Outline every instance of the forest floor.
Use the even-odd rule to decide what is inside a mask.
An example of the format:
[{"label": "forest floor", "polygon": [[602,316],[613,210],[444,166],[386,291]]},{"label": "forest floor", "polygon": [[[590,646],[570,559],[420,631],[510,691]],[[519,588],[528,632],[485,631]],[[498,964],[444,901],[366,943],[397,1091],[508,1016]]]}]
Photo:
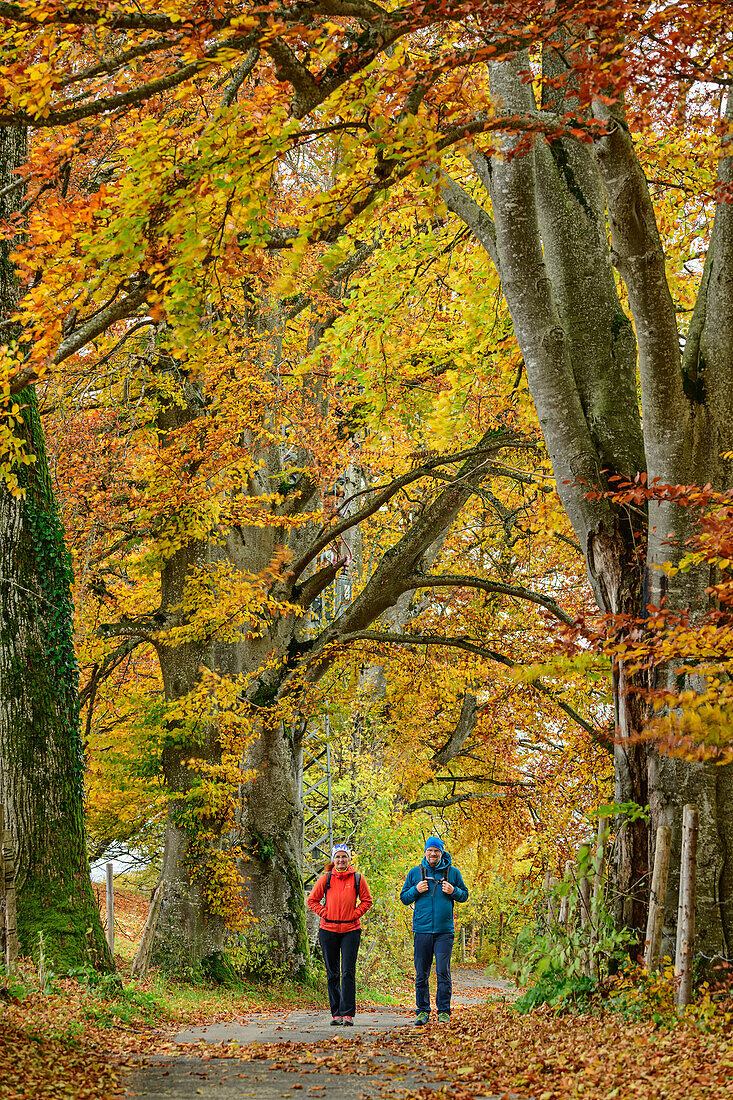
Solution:
[{"label": "forest floor", "polygon": [[[450,1080],[449,1074],[429,1067],[404,1041],[411,1030],[415,1009],[359,1005],[354,1028],[337,1030],[330,1027],[330,1013],[322,1009],[289,1011],[196,1027],[178,1033],[173,1039],[179,1050],[172,1050],[161,1057],[153,1057],[126,1078],[125,1085],[142,1100],[192,1100],[216,1087],[212,1097],[220,1098],[256,1096],[260,1100],[273,1100],[301,1095],[331,1100],[439,1092]],[[482,970],[454,970],[454,1006],[485,1004],[489,995],[505,995],[508,983],[488,980]],[[438,1026],[435,1022],[426,1029],[426,1035],[439,1036]]]},{"label": "forest floor", "polygon": [[704,994],[682,1020],[675,1012],[669,983],[639,985],[637,975],[608,985],[583,1011],[537,1008],[521,1015],[506,987],[479,970],[455,970],[455,1009],[449,1024],[409,1027],[414,1015],[410,982],[391,984],[381,1000],[373,990],[365,992],[354,1029],[330,1029],[323,990],[286,984],[254,985],[233,990],[153,978],[139,985],[126,981],[137,922],[147,906],[122,900],[118,931],[127,926],[129,939],[119,935],[118,965],[126,983],[79,974],[77,980],[47,975],[43,984],[33,966],[23,966],[10,984],[10,1000],[0,999],[0,1100],[162,1100],[239,1097],[343,1100],[474,1100],[497,1097],[541,1100],[733,1100],[733,1003]]}]

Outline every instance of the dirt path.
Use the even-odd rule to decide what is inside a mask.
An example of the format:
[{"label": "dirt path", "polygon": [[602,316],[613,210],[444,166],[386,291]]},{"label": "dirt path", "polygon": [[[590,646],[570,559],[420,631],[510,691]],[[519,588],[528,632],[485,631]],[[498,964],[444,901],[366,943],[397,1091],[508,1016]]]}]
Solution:
[{"label": "dirt path", "polygon": [[[174,1037],[182,1052],[155,1059],[126,1076],[129,1095],[145,1100],[192,1100],[203,1095],[223,1100],[244,1097],[271,1100],[296,1097],[330,1100],[385,1097],[420,1089],[437,1090],[451,1084],[428,1073],[407,1052],[400,1054],[400,1030],[411,1026],[415,1013],[389,1008],[370,1007],[358,1014],[353,1029],[330,1028],[330,1014],[301,1011],[213,1024],[180,1032]],[[480,970],[454,970],[453,1006],[484,1004],[488,996],[508,991],[508,983],[487,979]],[[439,1026],[434,1023],[426,1034],[435,1034]]]}]

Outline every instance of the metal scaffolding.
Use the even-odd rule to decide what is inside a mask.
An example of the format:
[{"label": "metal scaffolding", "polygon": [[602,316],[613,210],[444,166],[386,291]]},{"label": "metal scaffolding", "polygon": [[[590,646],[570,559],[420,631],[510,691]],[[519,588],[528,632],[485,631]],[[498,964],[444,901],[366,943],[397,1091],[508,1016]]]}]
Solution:
[{"label": "metal scaffolding", "polygon": [[303,878],[306,892],[322,872],[330,857],[333,840],[332,800],[331,785],[331,757],[329,740],[330,728],[327,717],[324,726],[308,729],[303,737],[300,773],[300,790],[303,809]]}]

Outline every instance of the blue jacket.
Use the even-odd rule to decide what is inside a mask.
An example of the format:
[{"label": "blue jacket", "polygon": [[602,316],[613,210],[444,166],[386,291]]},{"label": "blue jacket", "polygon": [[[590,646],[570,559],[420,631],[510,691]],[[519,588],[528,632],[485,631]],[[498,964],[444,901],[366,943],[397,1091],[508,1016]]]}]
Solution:
[{"label": "blue jacket", "polygon": [[[410,869],[401,892],[400,899],[406,906],[414,903],[413,924],[413,932],[424,933],[450,933],[454,932],[453,915],[453,902],[465,902],[468,898],[469,892],[458,869],[452,865],[450,853],[444,852],[435,869],[431,869],[425,858],[420,865]],[[425,869],[429,890],[420,894],[416,888],[422,877],[421,867]],[[442,891],[442,883],[445,878],[454,886],[454,894],[447,894]]]}]

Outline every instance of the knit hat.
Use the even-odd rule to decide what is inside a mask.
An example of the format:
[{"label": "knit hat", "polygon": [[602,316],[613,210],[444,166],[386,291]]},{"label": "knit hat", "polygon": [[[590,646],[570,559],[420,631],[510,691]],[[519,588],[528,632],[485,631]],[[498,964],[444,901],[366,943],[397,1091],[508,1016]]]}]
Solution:
[{"label": "knit hat", "polygon": [[444,846],[443,841],[439,838],[434,836],[430,836],[427,840],[425,844],[425,849],[431,848],[438,848],[441,852],[444,851]]},{"label": "knit hat", "polygon": [[333,846],[331,852],[332,861],[336,853],[342,851],[346,853],[349,859],[351,858],[351,853],[349,848],[347,844],[343,843],[338,843]]}]

